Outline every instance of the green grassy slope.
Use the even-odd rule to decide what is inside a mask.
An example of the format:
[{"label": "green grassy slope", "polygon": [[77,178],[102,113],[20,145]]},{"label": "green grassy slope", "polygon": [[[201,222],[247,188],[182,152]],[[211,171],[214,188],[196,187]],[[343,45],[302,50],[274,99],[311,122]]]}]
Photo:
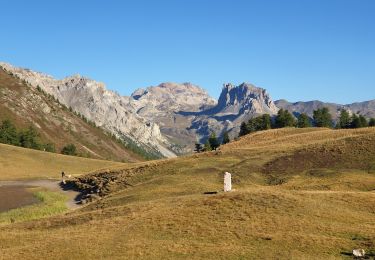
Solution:
[{"label": "green grassy slope", "polygon": [[[261,132],[246,136],[221,148],[221,150],[185,157],[123,166],[116,166],[104,171],[98,171],[80,178],[80,183],[103,186],[104,198],[69,214],[42,220],[10,225],[0,228],[0,249],[4,258],[8,259],[26,256],[33,258],[73,258],[88,259],[95,258],[118,259],[128,258],[157,259],[203,259],[350,259],[351,249],[363,248],[371,255],[375,255],[375,173],[368,167],[374,163],[375,128],[356,130],[304,129],[284,129]],[[226,170],[232,173],[233,192],[223,194],[223,174]],[[219,191],[218,195],[204,195],[209,191]],[[47,238],[40,242],[39,237]]]}]

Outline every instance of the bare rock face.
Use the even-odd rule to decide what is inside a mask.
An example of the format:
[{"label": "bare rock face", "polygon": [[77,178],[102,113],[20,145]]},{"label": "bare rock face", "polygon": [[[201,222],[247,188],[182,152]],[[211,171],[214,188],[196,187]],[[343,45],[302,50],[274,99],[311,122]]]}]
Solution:
[{"label": "bare rock face", "polygon": [[145,89],[138,89],[131,95],[137,108],[137,114],[142,117],[159,124],[162,134],[167,137],[170,142],[176,144],[173,148],[174,151],[181,154],[191,152],[194,142],[199,141],[204,141],[212,131],[219,135],[226,131],[232,132],[232,137],[237,136],[241,122],[259,114],[267,113],[272,115],[277,113],[278,109],[274,104],[271,98],[265,90],[246,83],[236,86],[229,84],[225,84],[223,88],[218,102],[210,97],[203,89],[189,83],[180,84],[170,83],[163,83],[158,86]]},{"label": "bare rock face", "polygon": [[176,84],[178,83],[163,83],[157,86],[151,87],[144,89],[138,89],[131,95],[133,99],[138,100],[137,105],[143,107],[146,105],[152,105],[156,109],[160,111],[199,111],[203,110],[208,107],[216,105],[217,101],[210,97],[206,91],[199,87],[190,83]]},{"label": "bare rock face", "polygon": [[157,124],[140,117],[135,113],[135,109],[129,97],[123,97],[114,92],[107,90],[104,84],[76,75],[61,80],[57,80],[48,75],[32,71],[27,69],[17,68],[5,63],[0,63],[1,66],[21,79],[24,80],[34,87],[38,86],[48,93],[56,97],[62,103],[83,115],[90,120],[95,122],[99,126],[122,138],[126,141],[130,140],[148,149],[160,152],[164,156],[174,158],[175,154],[167,148],[172,145],[163,137]]},{"label": "bare rock face", "polygon": [[213,110],[217,116],[231,115],[236,116],[241,116],[245,114],[277,114],[278,109],[275,105],[265,89],[259,88],[247,83],[243,83],[237,87],[231,84],[224,84],[217,106]]},{"label": "bare rock face", "polygon": [[196,118],[192,121],[192,126],[200,136],[208,136],[212,130],[213,131],[220,135],[225,131],[228,131],[232,137],[237,136],[239,131],[239,127],[242,122],[246,121],[255,116],[265,114],[275,115],[278,111],[278,109],[265,89],[259,88],[247,83],[243,83],[238,86],[235,86],[231,84],[224,84],[220,97],[216,106],[201,113],[197,114]]},{"label": "bare rock face", "polygon": [[160,127],[162,133],[170,142],[174,144],[171,148],[175,153],[182,154],[190,152],[197,137],[194,129],[190,129],[192,121],[196,118],[192,115],[184,115],[179,113],[182,111],[200,112],[208,108],[215,106],[217,102],[207,94],[208,93],[199,87],[189,83],[178,84],[174,83],[162,83],[162,84],[144,89],[137,89],[131,96],[138,115],[152,122],[157,122]]}]

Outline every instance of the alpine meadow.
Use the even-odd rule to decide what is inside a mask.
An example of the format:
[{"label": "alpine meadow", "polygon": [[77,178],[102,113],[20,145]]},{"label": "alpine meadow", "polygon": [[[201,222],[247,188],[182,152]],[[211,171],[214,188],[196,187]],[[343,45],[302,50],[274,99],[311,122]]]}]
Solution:
[{"label": "alpine meadow", "polygon": [[199,1],[146,0],[134,1],[37,1],[26,2],[2,2],[2,39],[0,43],[0,259],[317,259],[375,259],[375,37],[375,2],[370,0],[286,1],[269,0]]}]

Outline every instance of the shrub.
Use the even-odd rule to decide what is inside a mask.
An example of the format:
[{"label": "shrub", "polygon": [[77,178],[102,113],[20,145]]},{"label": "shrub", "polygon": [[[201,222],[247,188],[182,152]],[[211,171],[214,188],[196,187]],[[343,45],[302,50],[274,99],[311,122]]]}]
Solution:
[{"label": "shrub", "polygon": [[220,146],[220,144],[217,138],[215,133],[213,132],[212,132],[208,140],[209,143],[212,149],[215,150]]},{"label": "shrub", "polygon": [[20,145],[25,148],[28,148],[40,150],[42,146],[42,145],[39,140],[39,136],[40,136],[36,129],[34,127],[30,126],[29,128],[25,130],[20,133]]},{"label": "shrub", "polygon": [[222,145],[223,144],[225,144],[230,142],[230,140],[229,136],[228,131],[225,131],[223,135]]},{"label": "shrub", "polygon": [[199,143],[195,143],[195,147],[194,151],[197,153],[199,153],[203,151],[204,149],[203,145]]},{"label": "shrub", "polygon": [[73,144],[69,144],[65,146],[64,146],[62,150],[61,149],[61,153],[67,155],[71,155],[75,156],[77,155],[76,146]]},{"label": "shrub", "polygon": [[0,128],[0,142],[3,143],[13,145],[19,145],[19,138],[16,127],[13,124],[10,120],[4,120],[1,125]]}]

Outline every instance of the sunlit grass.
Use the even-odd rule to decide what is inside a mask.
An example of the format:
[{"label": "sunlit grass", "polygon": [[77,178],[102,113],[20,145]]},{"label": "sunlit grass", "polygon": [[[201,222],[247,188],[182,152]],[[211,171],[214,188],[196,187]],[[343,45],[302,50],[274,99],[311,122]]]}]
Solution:
[{"label": "sunlit grass", "polygon": [[58,192],[54,192],[43,190],[38,189],[34,189],[33,194],[38,200],[38,203],[31,205],[15,209],[10,210],[6,212],[0,213],[0,224],[7,224],[16,222],[20,222],[38,219],[51,216],[62,213],[67,210],[66,202],[67,198],[65,195]]}]

